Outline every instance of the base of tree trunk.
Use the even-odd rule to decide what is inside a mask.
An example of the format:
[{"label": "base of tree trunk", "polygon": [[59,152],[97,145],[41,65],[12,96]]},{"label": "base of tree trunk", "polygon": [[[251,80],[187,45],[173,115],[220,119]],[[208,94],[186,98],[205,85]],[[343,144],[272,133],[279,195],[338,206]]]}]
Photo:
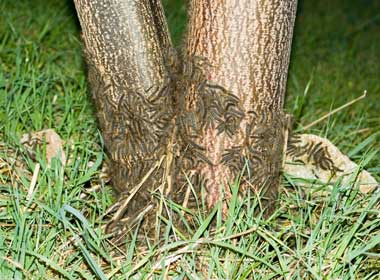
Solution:
[{"label": "base of tree trunk", "polygon": [[[110,218],[106,230],[115,233],[116,239],[124,243],[123,237],[128,233],[133,234],[138,226],[141,233],[141,241],[148,237],[153,240],[163,235],[164,228],[159,229],[162,218],[173,222],[173,232],[176,227],[183,235],[190,229],[196,229],[197,225],[193,215],[203,209],[203,214],[207,215],[210,211],[205,200],[201,195],[196,196],[193,194],[204,194],[207,190],[202,189],[201,185],[195,185],[190,182],[183,184],[180,190],[166,195],[159,189],[144,197],[140,197],[139,186],[130,191],[129,195],[121,194],[118,202],[109,209]],[[338,185],[344,187],[352,187],[356,186],[361,193],[366,194],[380,189],[379,184],[370,174],[352,161],[327,139],[311,134],[298,134],[292,136],[288,142],[286,154],[284,161],[283,171],[285,175],[298,185],[309,189],[313,185]],[[225,193],[219,196],[216,204],[220,203],[226,207],[229,194]],[[132,208],[137,210],[136,201],[143,205],[138,212],[132,212],[128,210],[133,202]],[[181,206],[183,210],[173,211],[172,202]],[[242,181],[239,188],[244,188],[244,182]],[[164,162],[157,162],[157,167]],[[258,209],[258,213],[264,209]],[[276,206],[274,202],[272,209]],[[242,190],[242,194],[247,192]]]}]

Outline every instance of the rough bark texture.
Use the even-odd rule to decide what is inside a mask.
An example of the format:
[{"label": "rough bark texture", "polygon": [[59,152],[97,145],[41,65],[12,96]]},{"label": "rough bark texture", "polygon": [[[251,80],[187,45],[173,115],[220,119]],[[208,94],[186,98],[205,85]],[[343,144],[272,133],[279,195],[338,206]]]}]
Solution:
[{"label": "rough bark texture", "polygon": [[132,188],[141,183],[145,175],[153,170],[152,175],[144,181],[144,185],[131,202],[129,208],[134,215],[139,209],[144,208],[150,199],[147,188],[162,178],[162,170],[154,166],[166,152],[168,139],[172,132],[173,102],[171,93],[168,89],[169,82],[165,59],[167,51],[172,47],[160,0],[74,0],[81,25],[85,52],[88,68],[88,78],[106,148],[111,158],[111,169],[113,185],[118,191],[128,195]]},{"label": "rough bark texture", "polygon": [[[280,172],[284,141],[284,119],[283,106],[293,29],[296,11],[296,0],[227,0],[215,1],[194,0],[190,2],[190,19],[186,49],[188,57],[202,57],[209,62],[206,72],[208,82],[221,86],[238,98],[238,104],[225,103],[224,116],[217,116],[220,124],[207,127],[198,137],[197,143],[205,149],[204,155],[213,164],[201,163],[198,169],[206,181],[206,189],[208,193],[208,203],[211,207],[219,198],[222,185],[227,196],[229,191],[228,184],[245,168],[243,186],[251,186],[256,192],[261,191],[270,201],[263,206],[272,205],[277,194],[280,178]],[[191,101],[200,97],[195,90]]]}]

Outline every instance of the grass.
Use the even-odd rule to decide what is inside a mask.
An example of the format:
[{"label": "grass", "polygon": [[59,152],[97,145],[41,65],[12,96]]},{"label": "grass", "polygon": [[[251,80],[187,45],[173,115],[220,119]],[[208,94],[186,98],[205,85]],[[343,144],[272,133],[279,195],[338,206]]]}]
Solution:
[{"label": "grass", "polygon": [[[301,188],[289,179],[284,178],[284,187],[280,193],[278,210],[267,220],[253,212],[258,200],[252,195],[239,202],[235,194],[230,203],[228,220],[222,223],[220,206],[207,217],[197,214],[198,229],[190,234],[191,238],[166,239],[162,247],[152,244],[145,253],[137,252],[136,239],[128,240],[117,255],[110,238],[102,232],[100,217],[113,201],[111,188],[101,183],[102,191],[89,193],[83,200],[85,189],[96,183],[104,157],[101,140],[87,92],[79,39],[79,27],[71,1],[7,1],[0,2],[0,232],[0,279],[280,279],[379,279],[380,263],[380,193],[364,196],[350,187],[329,186]],[[365,99],[336,114],[306,131],[327,137],[354,160],[367,168],[376,178],[380,179],[379,135],[380,125],[379,81],[380,25],[379,3],[375,1],[300,1],[294,39],[288,85],[286,109],[296,116],[296,130],[304,132],[301,127],[367,91],[368,95]],[[63,171],[56,161],[49,169],[42,151],[37,153],[35,162],[30,158],[20,144],[21,134],[52,127],[66,141],[65,150],[70,162]],[[166,4],[172,32],[178,45],[184,29],[185,10],[181,1],[167,0]],[[36,186],[31,197],[27,195],[37,163],[41,165]],[[218,230],[213,232],[208,228],[212,219],[216,222]],[[232,193],[236,193],[237,186],[232,185]]]}]

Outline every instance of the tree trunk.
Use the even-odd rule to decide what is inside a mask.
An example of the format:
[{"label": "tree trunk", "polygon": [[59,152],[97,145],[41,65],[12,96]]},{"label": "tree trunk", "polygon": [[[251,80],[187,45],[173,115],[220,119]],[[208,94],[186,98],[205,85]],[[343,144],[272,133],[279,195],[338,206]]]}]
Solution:
[{"label": "tree trunk", "polygon": [[210,64],[206,71],[208,82],[221,86],[238,98],[237,106],[227,102],[220,108],[222,114],[217,117],[217,123],[202,131],[198,138],[197,143],[205,148],[205,155],[213,164],[201,164],[199,170],[206,181],[209,206],[213,206],[220,197],[221,186],[228,197],[229,191],[228,185],[243,171],[242,190],[251,185],[256,192],[260,191],[269,201],[262,204],[266,207],[273,205],[273,201],[276,197],[280,180],[280,170],[283,156],[285,119],[283,108],[293,29],[296,11],[296,0],[230,0],[214,1],[192,0],[190,4],[190,20],[186,48],[189,57],[204,57]]},{"label": "tree trunk", "polygon": [[[182,189],[188,176],[193,180],[197,195],[201,195],[199,185],[205,183],[208,206],[212,207],[220,199],[222,188],[229,197],[228,185],[243,171],[242,191],[251,186],[255,192],[262,192],[270,201],[263,206],[271,205],[276,196],[279,184],[284,142],[284,120],[283,105],[296,5],[296,0],[228,0],[218,1],[190,0],[190,19],[185,49],[179,55],[173,50],[160,0],[74,0],[83,31],[83,38],[88,69],[88,78],[106,148],[112,161],[112,178],[115,188],[129,198],[122,208],[128,205],[127,216],[137,214],[151,202],[151,191],[165,186],[164,194],[169,195],[180,204],[190,198]],[[124,210],[118,212],[118,219],[124,214]]]},{"label": "tree trunk", "polygon": [[[113,185],[117,191],[127,195],[136,186],[144,182],[143,187],[135,196],[129,205],[129,213],[137,213],[138,209],[144,208],[150,199],[147,186],[157,186],[162,175],[156,165],[162,156],[166,154],[167,143],[173,129],[172,121],[173,115],[172,97],[167,85],[169,80],[165,62],[166,52],[171,49],[171,42],[162,6],[159,0],[74,0],[75,5],[81,25],[85,56],[88,67],[88,79],[105,145],[111,160],[111,172]],[[147,173],[151,174],[148,179],[144,179]]]}]

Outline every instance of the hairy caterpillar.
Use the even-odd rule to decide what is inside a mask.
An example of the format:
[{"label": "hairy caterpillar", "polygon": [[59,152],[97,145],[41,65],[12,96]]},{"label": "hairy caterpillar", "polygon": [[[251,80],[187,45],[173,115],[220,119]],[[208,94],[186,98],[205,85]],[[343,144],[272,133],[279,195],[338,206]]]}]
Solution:
[{"label": "hairy caterpillar", "polygon": [[294,134],[289,141],[288,145],[287,154],[292,157],[296,158],[304,163],[310,163],[325,171],[342,172],[342,170],[335,166],[326,146],[324,146],[322,142],[310,142],[302,143],[300,137]]}]

